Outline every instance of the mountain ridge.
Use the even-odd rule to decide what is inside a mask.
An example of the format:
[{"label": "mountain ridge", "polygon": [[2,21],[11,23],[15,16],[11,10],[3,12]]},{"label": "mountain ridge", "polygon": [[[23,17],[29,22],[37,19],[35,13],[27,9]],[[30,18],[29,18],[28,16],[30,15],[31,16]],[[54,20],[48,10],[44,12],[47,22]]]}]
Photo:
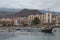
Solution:
[{"label": "mountain ridge", "polygon": [[[31,9],[10,9],[2,8],[4,9],[0,8],[0,16],[3,17],[11,17],[15,16],[19,17],[23,17],[33,14],[31,15],[40,14],[44,14],[48,12],[48,10],[43,10]],[[50,11],[49,12],[55,15],[60,15],[60,12]],[[4,10],[5,10],[5,11],[4,12]],[[11,10],[11,11],[10,12],[10,10]],[[12,10],[13,10],[13,11],[12,12]]]}]

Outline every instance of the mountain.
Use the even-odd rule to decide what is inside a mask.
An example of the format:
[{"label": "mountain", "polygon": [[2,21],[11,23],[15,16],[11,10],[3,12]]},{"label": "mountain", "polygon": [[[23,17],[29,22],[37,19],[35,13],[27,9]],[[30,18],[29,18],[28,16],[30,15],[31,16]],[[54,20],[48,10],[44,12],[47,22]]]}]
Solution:
[{"label": "mountain", "polygon": [[16,13],[20,11],[20,9],[16,9],[4,8],[0,8],[0,17],[5,17]]},{"label": "mountain", "polygon": [[[39,14],[44,14],[48,12],[48,10],[42,10],[30,9],[14,9],[4,8],[0,8],[0,17],[11,17],[16,16],[21,17],[25,17],[32,14],[32,15]],[[55,15],[60,15],[60,12],[50,11],[49,12]]]},{"label": "mountain", "polygon": [[23,17],[33,14],[31,15],[39,14],[43,14],[48,13],[48,12],[53,14],[54,15],[60,15],[60,12],[52,11],[45,10],[41,10],[31,9],[24,9],[22,10],[21,10],[15,14],[13,15],[15,16],[19,16]]},{"label": "mountain", "polygon": [[44,14],[50,12],[48,13],[52,13],[54,15],[60,15],[60,12],[53,11],[43,10],[39,10],[44,13]]},{"label": "mountain", "polygon": [[21,16],[22,17],[27,16],[32,14],[33,15],[37,14],[41,14],[43,13],[38,10],[30,9],[24,9],[20,11],[13,16]]},{"label": "mountain", "polygon": [[10,8],[0,8],[0,12],[16,12],[20,11],[20,9],[16,9]]}]

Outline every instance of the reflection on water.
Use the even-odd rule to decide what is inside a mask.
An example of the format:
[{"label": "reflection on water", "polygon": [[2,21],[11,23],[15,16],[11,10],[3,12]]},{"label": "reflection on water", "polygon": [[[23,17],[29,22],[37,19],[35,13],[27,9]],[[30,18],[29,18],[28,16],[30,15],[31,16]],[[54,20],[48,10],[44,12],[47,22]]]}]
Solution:
[{"label": "reflection on water", "polygon": [[49,33],[37,32],[23,32],[19,31],[13,32],[0,32],[0,40],[60,40],[60,28],[56,28],[56,32],[53,31],[53,33]]}]

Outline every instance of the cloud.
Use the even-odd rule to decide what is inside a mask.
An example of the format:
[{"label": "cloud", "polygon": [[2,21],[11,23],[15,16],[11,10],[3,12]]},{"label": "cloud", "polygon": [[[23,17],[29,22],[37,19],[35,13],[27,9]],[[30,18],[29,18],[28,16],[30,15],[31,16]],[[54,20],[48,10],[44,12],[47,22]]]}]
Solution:
[{"label": "cloud", "polygon": [[0,8],[3,8],[1,7],[6,8],[19,8],[17,9],[22,8],[36,9],[47,9],[48,8],[53,11],[59,11],[60,10],[60,6],[59,3],[60,5],[60,0],[0,0]]}]

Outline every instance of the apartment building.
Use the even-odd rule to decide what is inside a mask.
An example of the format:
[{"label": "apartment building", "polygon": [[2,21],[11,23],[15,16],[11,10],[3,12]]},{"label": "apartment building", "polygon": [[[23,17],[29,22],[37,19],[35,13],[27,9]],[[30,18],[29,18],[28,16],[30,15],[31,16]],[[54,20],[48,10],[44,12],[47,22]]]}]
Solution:
[{"label": "apartment building", "polygon": [[58,16],[56,16],[56,23],[58,24],[59,23],[60,25],[60,15]]},{"label": "apartment building", "polygon": [[29,15],[26,17],[19,17],[7,18],[1,18],[0,20],[0,24],[4,22],[8,24],[19,25],[20,25],[20,22],[24,21],[24,23],[28,23],[28,24],[32,22],[32,20],[36,17],[40,19],[41,23],[45,23],[43,24],[48,23],[53,23],[54,20],[56,24],[57,23],[60,23],[60,14],[58,17],[58,15],[53,17],[53,14],[51,13],[44,13],[46,14],[42,14],[38,15],[40,14],[33,15]]},{"label": "apartment building", "polygon": [[45,16],[45,23],[52,23],[53,21],[53,17],[52,13],[46,13]]}]

